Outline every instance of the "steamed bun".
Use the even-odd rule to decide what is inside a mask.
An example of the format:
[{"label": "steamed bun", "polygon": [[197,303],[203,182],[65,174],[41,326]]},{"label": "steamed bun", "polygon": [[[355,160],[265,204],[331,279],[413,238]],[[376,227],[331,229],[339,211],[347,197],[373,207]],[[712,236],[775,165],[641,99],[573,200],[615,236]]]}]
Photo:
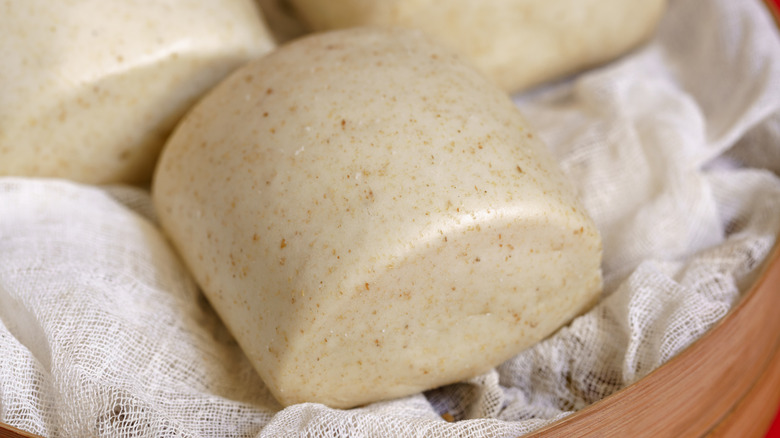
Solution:
[{"label": "steamed bun", "polygon": [[365,25],[398,26],[423,30],[468,58],[507,92],[516,92],[606,62],[633,48],[651,35],[665,8],[666,0],[505,0],[499,1],[465,0],[436,1],[432,0],[387,0],[380,1],[358,0],[291,0],[303,20],[316,30],[323,30]]},{"label": "steamed bun", "polygon": [[280,403],[318,402],[341,408],[406,395],[480,374],[543,338],[589,306],[600,293],[601,242],[597,230],[546,149],[505,94],[459,58],[418,32],[361,28],[313,35],[293,42],[233,73],[190,112],[165,147],[153,184],[153,197],[160,220],[203,290]]},{"label": "steamed bun", "polygon": [[238,66],[271,50],[273,43],[252,0],[229,0],[217,2],[200,0],[162,0],[158,1],[82,0],[61,1],[33,0],[11,0],[5,2],[0,18],[0,53],[4,54],[0,68],[0,175],[59,177],[91,183],[149,182],[160,148],[175,124],[200,95]]}]

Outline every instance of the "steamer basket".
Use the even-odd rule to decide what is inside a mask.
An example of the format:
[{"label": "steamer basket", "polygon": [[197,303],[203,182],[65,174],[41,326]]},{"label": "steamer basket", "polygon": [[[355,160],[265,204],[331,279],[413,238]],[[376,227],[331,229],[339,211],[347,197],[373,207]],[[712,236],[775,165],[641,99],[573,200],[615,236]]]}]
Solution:
[{"label": "steamer basket", "polygon": [[[755,282],[732,310],[712,329],[680,354],[639,381],[604,399],[561,420],[525,436],[531,438],[608,437],[720,437],[763,438],[779,410],[780,402],[780,245],[776,244]],[[40,437],[0,422],[0,438],[40,438]],[[763,0],[766,4],[780,24],[780,0]]]}]

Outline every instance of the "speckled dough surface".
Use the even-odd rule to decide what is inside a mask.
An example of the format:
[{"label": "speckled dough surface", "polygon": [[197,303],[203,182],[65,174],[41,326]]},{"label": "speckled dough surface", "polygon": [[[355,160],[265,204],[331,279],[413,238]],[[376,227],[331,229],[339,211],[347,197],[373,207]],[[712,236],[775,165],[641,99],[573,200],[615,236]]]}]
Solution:
[{"label": "speckled dough surface", "polygon": [[388,0],[378,1],[356,0],[290,0],[296,7],[301,17],[315,30],[320,30],[369,25],[398,26],[424,30],[442,42],[466,56],[507,91],[519,91],[611,60],[646,40],[653,32],[665,8],[666,0],[512,0],[494,1],[472,0]]},{"label": "speckled dough surface", "polygon": [[43,0],[2,0],[0,4],[0,55],[0,175],[61,177],[91,183],[130,182],[148,182],[161,147],[175,124],[196,98],[241,64],[270,50],[274,45],[252,0],[229,0],[217,2],[201,0],[67,0],[54,2]]},{"label": "speckled dough surface", "polygon": [[509,98],[480,74],[415,31],[354,29],[310,36],[292,43],[232,74],[189,113],[164,150],[152,190],[161,221],[214,306],[278,400],[286,405],[310,400],[341,408],[413,393],[482,373],[547,335],[591,304],[600,291],[600,237],[543,145],[528,128]]}]

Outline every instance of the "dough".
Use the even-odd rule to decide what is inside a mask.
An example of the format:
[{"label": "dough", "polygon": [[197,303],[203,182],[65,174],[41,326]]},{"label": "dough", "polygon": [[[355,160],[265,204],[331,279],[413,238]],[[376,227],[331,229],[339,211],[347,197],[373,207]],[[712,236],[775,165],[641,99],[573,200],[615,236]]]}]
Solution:
[{"label": "dough", "polygon": [[61,177],[90,183],[149,182],[160,149],[176,122],[201,94],[241,64],[272,49],[273,45],[253,0],[230,0],[218,2],[199,0],[76,0],[51,2],[46,0],[11,0],[3,2],[0,14],[0,52],[3,56],[0,66],[0,175]]},{"label": "dough", "polygon": [[479,375],[544,337],[588,307],[600,293],[601,237],[546,149],[504,93],[448,51],[432,43],[419,32],[360,28],[304,37],[233,73],[188,114],[165,148],[153,183],[153,196],[160,220],[204,291],[280,403],[320,402],[340,409],[409,394]]},{"label": "dough", "polygon": [[634,47],[651,35],[665,8],[666,0],[512,0],[498,1],[464,0],[439,1],[429,0],[393,0],[379,1],[357,0],[290,0],[296,7],[303,20],[316,30],[322,30],[367,25],[400,26],[424,30],[469,58],[507,92],[515,92],[555,79],[610,60]]}]

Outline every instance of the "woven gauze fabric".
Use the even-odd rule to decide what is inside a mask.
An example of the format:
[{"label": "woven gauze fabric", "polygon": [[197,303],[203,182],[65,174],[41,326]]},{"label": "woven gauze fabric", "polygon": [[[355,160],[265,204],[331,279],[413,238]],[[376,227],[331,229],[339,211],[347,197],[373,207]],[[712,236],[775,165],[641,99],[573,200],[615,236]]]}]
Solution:
[{"label": "woven gauze fabric", "polygon": [[283,409],[277,404],[203,296],[158,227],[148,192],[137,188],[88,186],[55,180],[0,178],[0,421],[46,437],[121,437],[432,436],[518,436],[561,418],[635,382],[695,341],[735,305],[772,249],[780,225],[780,97],[780,38],[768,10],[757,0],[672,0],[655,38],[628,56],[569,80],[516,97],[515,101],[550,147],[600,229],[604,243],[604,296],[597,306],[545,340],[481,376],[421,394],[343,411],[316,404],[299,404]]}]

